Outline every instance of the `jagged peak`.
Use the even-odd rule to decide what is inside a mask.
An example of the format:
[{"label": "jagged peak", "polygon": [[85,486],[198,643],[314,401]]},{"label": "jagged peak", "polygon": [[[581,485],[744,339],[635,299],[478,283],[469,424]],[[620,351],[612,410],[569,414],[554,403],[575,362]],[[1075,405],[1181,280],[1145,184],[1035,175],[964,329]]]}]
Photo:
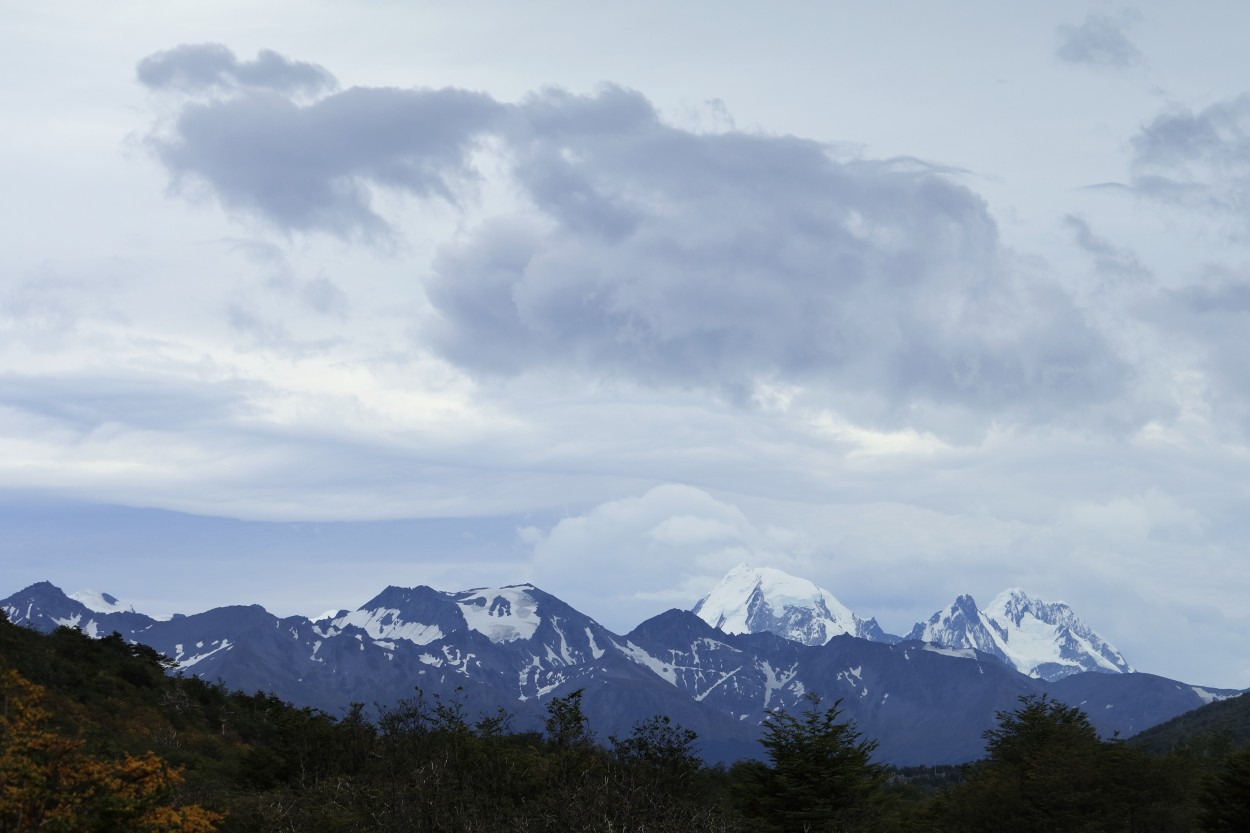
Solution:
[{"label": "jagged peak", "polygon": [[69,598],[61,589],[49,581],[46,580],[37,582],[31,584],[19,591],[16,595],[35,593],[53,593],[64,597]]},{"label": "jagged peak", "polygon": [[1062,601],[1049,602],[1037,597],[1031,596],[1019,587],[1012,587],[998,594],[985,609],[985,613],[993,619],[998,620],[1004,617],[1019,626],[1026,614],[1047,623],[1082,627],[1083,623],[1068,604]]},{"label": "jagged peak", "polygon": [[982,610],[975,609],[971,596],[962,595],[949,607],[914,627],[910,636],[954,648],[973,647],[996,656],[1023,673],[1052,680],[1069,674],[1092,670],[1114,673],[1127,673],[1133,671],[1120,652],[1080,619],[1066,602],[1046,602],[1031,595],[1017,585],[1003,590]]}]

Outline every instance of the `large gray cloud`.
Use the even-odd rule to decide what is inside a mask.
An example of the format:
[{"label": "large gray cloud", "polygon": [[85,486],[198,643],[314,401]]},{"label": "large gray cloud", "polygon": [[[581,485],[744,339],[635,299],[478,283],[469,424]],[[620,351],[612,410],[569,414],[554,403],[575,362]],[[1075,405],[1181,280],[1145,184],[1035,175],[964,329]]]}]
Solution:
[{"label": "large gray cloud", "polygon": [[1123,371],[1056,286],[1015,273],[998,241],[995,225],[981,199],[932,166],[912,160],[835,160],[823,144],[797,138],[735,133],[700,135],[666,126],[640,94],[609,88],[592,97],[546,92],[520,105],[528,130],[514,139],[518,176],[540,214],[498,218],[443,254],[430,293],[446,322],[436,344],[467,368],[507,374],[554,364],[596,373],[613,370],[656,382],[711,385],[741,396],[758,383],[779,381],[836,393],[839,405],[869,419],[890,419],[920,401],[1040,415],[1114,394]]},{"label": "large gray cloud", "polygon": [[199,179],[229,209],[253,213],[286,230],[346,233],[387,228],[371,207],[370,190],[383,187],[455,203],[462,185],[480,175],[474,154],[489,145],[525,206],[494,214],[442,249],[427,289],[441,320],[422,334],[441,353],[475,374],[512,375],[552,366],[596,375],[619,374],[648,383],[703,386],[744,401],[761,385],[799,386],[859,418],[896,423],[930,407],[1042,420],[1115,397],[1126,371],[1056,284],[1013,268],[984,202],[938,167],[911,159],[837,159],[828,145],[800,138],[738,132],[699,134],[666,125],[644,95],[607,85],[591,96],[548,89],[511,106],[462,90],[349,89],[305,104],[272,91],[236,90],[185,103],[172,125],[148,140],[175,179]]}]

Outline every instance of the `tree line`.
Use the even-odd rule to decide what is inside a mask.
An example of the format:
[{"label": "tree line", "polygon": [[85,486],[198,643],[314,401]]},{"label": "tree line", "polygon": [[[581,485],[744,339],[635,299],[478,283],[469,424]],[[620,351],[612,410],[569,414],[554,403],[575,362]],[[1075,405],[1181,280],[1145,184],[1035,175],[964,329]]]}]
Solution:
[{"label": "tree line", "polygon": [[640,721],[624,737],[597,738],[582,711],[580,690],[549,700],[541,731],[515,731],[509,713],[469,714],[462,699],[414,696],[390,706],[369,709],[357,703],[338,718],[261,693],[247,694],[192,677],[170,676],[171,661],[116,635],[95,641],[70,628],[42,635],[0,619],[0,831],[279,832],[424,831],[760,831],[766,833],[821,831],[1129,831],[1250,830],[1250,751],[1221,742],[1193,743],[1163,754],[1100,738],[1083,712],[1044,697],[1025,698],[986,734],[986,757],[965,767],[891,768],[873,762],[874,743],[843,718],[839,705],[810,695],[798,709],[770,711],[764,719],[760,758],[722,767],[701,761],[696,734],[661,715]]}]

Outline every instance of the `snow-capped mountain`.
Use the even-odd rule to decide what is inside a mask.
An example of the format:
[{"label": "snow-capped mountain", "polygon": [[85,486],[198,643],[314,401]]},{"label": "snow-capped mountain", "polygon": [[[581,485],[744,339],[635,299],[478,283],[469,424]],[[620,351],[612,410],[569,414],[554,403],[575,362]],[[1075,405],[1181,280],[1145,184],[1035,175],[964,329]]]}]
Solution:
[{"label": "snow-capped mountain", "polygon": [[[1130,734],[1234,692],[1188,685],[1146,674],[1074,673],[1054,683],[1021,673],[993,653],[914,641],[871,641],[844,633],[813,646],[766,631],[735,634],[716,629],[690,611],[671,610],[646,621],[625,635],[614,634],[561,600],[529,584],[446,592],[426,587],[388,587],[364,605],[313,620],[300,616],[278,618],[258,605],[223,607],[162,622],[131,611],[100,614],[43,581],[0,601],[11,622],[49,632],[67,624],[97,637],[116,631],[177,661],[177,672],[222,681],[239,691],[262,691],[338,716],[354,701],[386,707],[415,695],[456,700],[470,716],[506,709],[518,730],[541,728],[549,699],[582,689],[584,708],[600,738],[627,733],[636,722],[661,713],[698,733],[705,758],[726,761],[761,753],[756,739],[767,710],[802,708],[806,692],[842,702],[844,713],[866,736],[879,740],[878,759],[895,763],[952,763],[976,759],[983,751],[982,733],[994,725],[995,712],[1016,707],[1019,696],[1044,693],[1085,709],[1100,732]],[[757,575],[760,599],[818,602],[807,606],[829,620],[846,609],[781,576]],[[1002,603],[999,616],[1017,616],[1019,633],[1028,632],[1031,617],[1058,618],[1053,606]],[[997,634],[999,627],[969,599],[961,606],[966,622],[975,619]],[[956,631],[952,615],[945,632]]]},{"label": "snow-capped mountain", "polygon": [[49,582],[40,582],[28,587],[0,603],[0,609],[4,611],[11,621],[28,623],[40,630],[52,630],[59,626],[78,628],[92,637],[103,637],[115,631],[128,635],[145,630],[155,623],[156,619],[134,611],[133,607],[119,602],[112,596],[87,590],[68,596]]},{"label": "snow-capped mountain", "polygon": [[971,648],[996,657],[1019,671],[1032,677],[1054,681],[1080,672],[1129,673],[1134,671],[1120,652],[1085,623],[1063,602],[1049,603],[1030,597],[1020,588],[1010,588],[1000,594],[982,611],[971,596],[961,595],[947,608],[937,612],[926,622],[915,624],[908,638],[956,649]]},{"label": "snow-capped mountain", "polygon": [[885,633],[874,619],[865,620],[854,613],[828,591],[805,579],[796,577],[774,568],[754,567],[743,564],[732,569],[711,591],[696,604],[692,611],[711,626],[728,634],[772,633],[806,645],[823,645],[836,636],[848,635],[879,642],[893,643],[899,641],[897,637]]}]

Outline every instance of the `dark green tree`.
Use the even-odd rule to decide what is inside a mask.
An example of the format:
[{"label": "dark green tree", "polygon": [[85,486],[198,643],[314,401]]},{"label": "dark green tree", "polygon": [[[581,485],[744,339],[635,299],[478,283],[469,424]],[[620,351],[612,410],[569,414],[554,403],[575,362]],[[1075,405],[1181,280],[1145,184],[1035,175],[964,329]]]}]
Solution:
[{"label": "dark green tree", "polygon": [[765,828],[784,832],[829,831],[867,824],[883,780],[882,769],[870,761],[877,742],[863,739],[851,722],[841,720],[841,701],[822,709],[820,699],[815,693],[807,695],[808,705],[798,716],[782,709],[770,713],[764,722],[762,743],[771,764],[746,767],[744,812],[753,817]]},{"label": "dark green tree", "polygon": [[1155,758],[1118,741],[1103,741],[1084,712],[1044,696],[1021,697],[1019,709],[998,713],[999,726],[986,732],[987,758],[968,768],[965,783],[942,798],[936,806],[939,827],[948,830],[998,831],[1009,819],[1012,829],[1024,833],[1063,831],[1156,831],[1189,829],[1185,796],[1186,780],[1170,761]]},{"label": "dark green tree", "polygon": [[578,689],[563,697],[553,698],[547,705],[548,716],[545,722],[546,735],[549,743],[558,750],[565,750],[594,745],[594,737],[589,727],[589,722],[582,708],[583,689]]}]

